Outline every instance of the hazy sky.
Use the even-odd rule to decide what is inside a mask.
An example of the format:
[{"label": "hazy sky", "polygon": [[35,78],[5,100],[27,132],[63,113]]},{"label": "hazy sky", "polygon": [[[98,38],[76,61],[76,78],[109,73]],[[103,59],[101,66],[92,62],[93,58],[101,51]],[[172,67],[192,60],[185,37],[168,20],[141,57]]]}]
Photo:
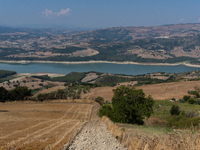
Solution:
[{"label": "hazy sky", "polygon": [[0,25],[18,26],[25,27],[23,26],[38,27],[54,27],[87,28],[102,28],[106,27],[127,26],[143,26],[162,25],[166,24],[187,23],[200,23],[200,0],[0,0]]}]

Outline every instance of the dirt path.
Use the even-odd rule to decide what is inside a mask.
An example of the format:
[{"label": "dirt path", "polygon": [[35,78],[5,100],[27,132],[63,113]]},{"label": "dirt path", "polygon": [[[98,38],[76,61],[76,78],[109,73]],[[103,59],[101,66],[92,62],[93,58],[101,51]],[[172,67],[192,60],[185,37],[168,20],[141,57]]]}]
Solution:
[{"label": "dirt path", "polygon": [[97,112],[98,108],[96,105],[93,109],[91,117],[91,121],[90,121],[85,125],[80,133],[76,136],[74,141],[72,141],[72,144],[65,150],[103,150],[101,149],[108,150],[116,150],[114,149],[121,150],[126,150],[120,144],[112,135],[108,130],[106,125],[102,120],[101,121],[97,115]]}]

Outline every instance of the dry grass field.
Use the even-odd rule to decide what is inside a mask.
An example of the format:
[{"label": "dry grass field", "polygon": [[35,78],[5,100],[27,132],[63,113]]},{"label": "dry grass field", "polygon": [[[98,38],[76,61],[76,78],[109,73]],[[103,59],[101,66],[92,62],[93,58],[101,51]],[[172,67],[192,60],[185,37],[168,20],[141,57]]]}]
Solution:
[{"label": "dry grass field", "polygon": [[25,103],[12,103],[8,104],[0,104],[0,150],[11,149],[27,149],[31,150],[50,149],[59,149],[63,148],[65,144],[69,142],[70,138],[74,135],[77,129],[81,128],[84,123],[89,120],[91,112],[93,106],[92,104],[70,103],[33,103],[29,104]]},{"label": "dry grass field", "polygon": [[[164,83],[159,84],[145,85],[141,86],[137,86],[136,89],[143,89],[143,90],[146,95],[150,95],[156,100],[168,100],[174,98],[182,98],[183,96],[188,94],[188,90],[190,89],[194,90],[194,88],[195,86],[200,87],[200,81],[182,81],[178,82]],[[105,101],[106,100],[111,101],[113,96],[113,89],[116,89],[116,87],[99,87],[89,90],[92,92],[84,94],[82,96],[83,99],[93,99],[99,96],[103,97]],[[123,85],[123,83],[120,84]]]},{"label": "dry grass field", "polygon": [[[10,80],[10,82],[11,83],[7,84],[7,81],[6,81],[2,83],[0,83],[0,87],[2,86],[8,90],[11,90],[15,88],[15,85],[24,86],[28,87],[28,89],[32,89],[43,88],[43,86],[53,85],[54,86],[64,87],[64,82],[52,81],[46,81],[48,80],[43,81],[40,79],[34,78],[29,76],[23,77],[25,76],[14,79]],[[43,75],[45,75],[44,73]]]},{"label": "dry grass field", "polygon": [[188,95],[188,91],[189,89],[194,90],[194,88],[195,86],[200,87],[200,81],[181,81],[179,82],[174,82],[168,83],[156,84],[150,85],[138,86],[137,89],[143,89],[144,93],[147,95],[152,95],[152,97],[156,100],[168,100],[173,98],[180,99],[178,98],[183,98],[184,95]]},{"label": "dry grass field", "polygon": [[200,148],[200,131],[192,126],[190,130],[182,130],[172,129],[167,131],[162,128],[156,127],[149,127],[134,125],[129,124],[125,124],[113,123],[110,119],[103,115],[102,119],[107,125],[109,130],[118,141],[128,150],[181,150],[199,150]]},{"label": "dry grass field", "polygon": [[7,57],[11,57],[22,58],[31,57],[46,58],[50,57],[63,56],[78,57],[82,57],[91,56],[99,54],[99,52],[95,50],[88,48],[90,49],[82,50],[78,50],[72,53],[63,54],[61,53],[44,52],[34,52],[22,53],[10,55],[5,56]]}]

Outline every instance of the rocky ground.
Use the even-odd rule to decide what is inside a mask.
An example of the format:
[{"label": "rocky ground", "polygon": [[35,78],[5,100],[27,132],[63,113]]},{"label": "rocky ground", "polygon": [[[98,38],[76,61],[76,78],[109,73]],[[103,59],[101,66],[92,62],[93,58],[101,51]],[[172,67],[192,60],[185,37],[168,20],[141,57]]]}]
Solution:
[{"label": "rocky ground", "polygon": [[106,125],[103,121],[98,118],[97,113],[98,108],[94,108],[91,116],[91,120],[85,125],[81,131],[75,138],[71,145],[66,149],[69,150],[110,150],[125,150],[121,144],[116,140],[108,130],[107,126]]}]

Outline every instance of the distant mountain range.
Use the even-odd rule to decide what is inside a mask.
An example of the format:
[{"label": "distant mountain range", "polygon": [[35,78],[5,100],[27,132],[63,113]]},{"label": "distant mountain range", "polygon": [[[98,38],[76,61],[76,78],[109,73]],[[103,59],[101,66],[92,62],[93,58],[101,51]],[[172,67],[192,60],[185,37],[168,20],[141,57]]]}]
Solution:
[{"label": "distant mountain range", "polygon": [[152,26],[146,27],[142,26],[136,27],[117,27],[101,29],[85,32],[78,33],[77,36],[85,37],[90,38],[94,38],[94,40],[106,41],[110,42],[113,41],[117,42],[116,41],[124,42],[122,41],[129,41],[137,39],[154,38],[167,38],[177,36],[181,36],[196,35],[200,33],[200,24],[195,23],[191,23],[189,24],[177,24],[158,26]]},{"label": "distant mountain range", "polygon": [[94,30],[86,31],[55,29],[41,29],[19,28],[6,27],[0,26],[0,59],[7,60],[45,60],[68,61],[81,61],[96,60],[119,61],[151,62],[170,62],[189,61],[192,63],[199,63],[200,55],[200,24],[194,23],[190,23],[188,24],[176,24],[159,26],[139,27],[116,27]]}]

